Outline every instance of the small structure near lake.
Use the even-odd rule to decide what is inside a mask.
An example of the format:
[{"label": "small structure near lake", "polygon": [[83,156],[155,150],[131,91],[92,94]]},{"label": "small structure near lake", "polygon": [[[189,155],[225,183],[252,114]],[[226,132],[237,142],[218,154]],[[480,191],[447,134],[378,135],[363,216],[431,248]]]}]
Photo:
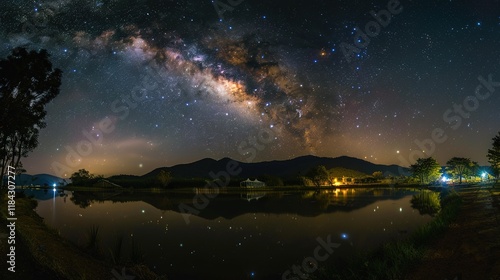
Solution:
[{"label": "small structure near lake", "polygon": [[247,188],[254,188],[265,187],[265,183],[257,180],[258,179],[252,180],[251,180],[248,178],[247,180],[240,182],[240,187]]}]

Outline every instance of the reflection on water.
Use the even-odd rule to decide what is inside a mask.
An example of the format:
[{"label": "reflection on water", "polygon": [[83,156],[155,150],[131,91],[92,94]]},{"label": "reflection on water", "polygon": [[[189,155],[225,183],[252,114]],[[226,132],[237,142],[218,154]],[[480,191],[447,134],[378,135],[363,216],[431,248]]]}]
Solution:
[{"label": "reflection on water", "polygon": [[253,200],[257,200],[265,196],[267,194],[264,192],[245,192],[247,193],[242,193],[240,194],[240,198],[241,198],[248,201],[249,202]]},{"label": "reflection on water", "polygon": [[423,215],[426,214],[433,216],[438,213],[441,209],[441,205],[439,195],[439,193],[428,190],[423,190],[418,193],[414,195],[411,200],[412,207],[419,210],[419,213]]},{"label": "reflection on water", "polygon": [[294,192],[274,192],[222,193],[210,200],[208,206],[186,224],[179,210],[180,203],[193,206],[193,194],[153,193],[144,193],[121,191],[95,192],[75,192],[53,193],[51,197],[41,192],[34,193],[40,202],[36,210],[49,226],[58,230],[62,236],[80,245],[85,244],[85,234],[92,225],[98,225],[101,233],[101,248],[112,250],[117,238],[121,238],[124,245],[122,254],[125,259],[132,253],[132,240],[140,245],[146,263],[156,272],[168,275],[170,280],[183,279],[281,279],[282,273],[312,254],[317,244],[316,238],[331,235],[332,242],[341,244],[329,261],[347,257],[355,251],[371,249],[386,241],[405,236],[418,226],[429,221],[431,217],[420,213],[411,206],[411,200],[416,191],[397,189],[337,189],[333,190]]}]

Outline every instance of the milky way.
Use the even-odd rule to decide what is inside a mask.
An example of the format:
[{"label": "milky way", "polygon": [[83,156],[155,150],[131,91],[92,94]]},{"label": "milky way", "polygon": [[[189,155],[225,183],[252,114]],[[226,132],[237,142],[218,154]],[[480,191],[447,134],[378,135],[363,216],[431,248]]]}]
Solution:
[{"label": "milky way", "polygon": [[[499,128],[498,94],[494,94],[455,129],[442,115],[455,104],[461,104],[468,95],[473,95],[480,76],[493,75],[493,80],[500,80],[499,58],[500,18],[494,11],[498,1],[476,4],[461,2],[433,4],[416,1],[399,1],[400,12],[368,42],[356,41],[357,32],[375,18],[371,14],[387,8],[389,1],[374,1],[354,4],[348,1],[320,1],[308,3],[301,1],[242,1],[222,14],[214,6],[217,1],[135,1],[117,0],[67,1],[4,1],[0,6],[1,22],[0,53],[3,58],[16,46],[49,50],[54,66],[64,70],[61,93],[48,108],[47,127],[41,132],[39,148],[23,163],[30,173],[61,173],[54,169],[54,162],[62,166],[65,174],[81,168],[108,175],[118,173],[143,174],[156,167],[188,162],[206,157],[219,158],[227,156],[244,161],[283,159],[308,154],[327,156],[349,155],[384,164],[405,164],[412,152],[422,150],[418,143],[430,138],[434,129],[442,128],[448,137],[447,144],[424,148],[425,152],[443,163],[452,156],[469,157],[484,164],[486,151]],[[255,157],[249,157],[244,148],[264,133],[273,139],[260,144]],[[92,141],[91,150],[67,161],[68,154],[77,150],[82,141]],[[365,44],[360,52],[347,59],[343,45]],[[99,127],[104,120],[115,128],[107,133]]]}]

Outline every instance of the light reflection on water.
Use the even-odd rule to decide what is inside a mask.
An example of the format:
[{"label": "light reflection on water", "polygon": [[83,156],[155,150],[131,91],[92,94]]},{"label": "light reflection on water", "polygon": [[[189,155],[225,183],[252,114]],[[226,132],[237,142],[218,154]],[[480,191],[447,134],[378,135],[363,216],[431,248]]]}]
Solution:
[{"label": "light reflection on water", "polygon": [[129,258],[132,237],[138,242],[145,256],[145,263],[156,272],[168,275],[170,280],[187,279],[281,279],[281,274],[295,264],[300,264],[304,258],[312,255],[317,243],[316,238],[331,235],[332,242],[341,243],[329,260],[347,257],[355,251],[371,249],[386,241],[407,236],[418,226],[431,220],[430,215],[420,215],[418,210],[412,208],[410,201],[415,192],[410,190],[378,189],[356,189],[342,190],[338,189],[319,192],[276,192],[272,193],[258,192],[238,194],[222,194],[211,200],[207,208],[201,211],[199,216],[191,216],[189,225],[185,222],[178,209],[180,203],[192,203],[193,194],[106,192],[48,192],[38,191],[33,193],[39,201],[36,212],[44,218],[49,227],[57,229],[62,236],[81,246],[85,245],[87,231],[94,225],[99,225],[102,251],[108,253],[119,235],[124,236],[122,257]]}]

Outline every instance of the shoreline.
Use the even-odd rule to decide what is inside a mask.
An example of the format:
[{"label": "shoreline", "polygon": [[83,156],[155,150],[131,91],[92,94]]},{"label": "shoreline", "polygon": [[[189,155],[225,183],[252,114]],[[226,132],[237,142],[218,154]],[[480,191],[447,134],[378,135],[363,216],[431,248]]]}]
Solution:
[{"label": "shoreline", "polygon": [[[122,267],[111,264],[95,258],[80,248],[59,236],[55,231],[47,227],[40,216],[33,210],[37,202],[28,198],[16,198],[16,206],[18,215],[17,240],[19,248],[18,259],[21,265],[21,256],[28,261],[25,275],[35,276],[34,272],[49,276],[53,279],[110,279],[114,277],[113,270],[120,276]],[[443,228],[438,226],[437,234],[433,237],[434,231],[425,235],[432,236],[421,244],[417,244],[416,248],[425,248],[422,256],[412,260],[414,265],[405,274],[404,279],[412,280],[425,279],[433,279],[429,273],[435,276],[438,267],[436,263],[436,254],[442,250],[449,253],[449,248],[443,248],[446,240],[451,235],[467,235],[471,238],[470,232],[464,231],[464,224],[468,223],[472,214],[477,219],[476,212],[470,212],[472,207],[481,212],[484,203],[489,203],[495,212],[500,203],[500,185],[471,185],[467,187],[462,186],[454,188],[461,199],[466,201],[460,206],[455,218],[450,220]],[[478,258],[483,266],[485,262],[493,265],[491,273],[498,273],[493,276],[500,276],[500,262],[490,258],[495,252],[488,252],[488,257],[481,259],[479,254],[485,251],[484,246],[490,244],[493,237],[498,235],[489,235],[489,239],[477,239],[483,249],[476,249],[466,257],[470,260],[471,257]],[[455,257],[463,258],[461,254],[447,259],[438,259],[439,265],[447,267],[448,272],[441,271],[441,275],[450,272],[461,271],[465,264],[457,261]],[[137,279],[159,279],[159,277],[143,266],[126,267],[126,273],[137,276]],[[401,244],[407,247],[406,241],[383,244],[375,255],[386,254],[387,247],[399,250]],[[2,217],[6,218],[6,197],[2,196],[0,204]],[[475,199],[480,194],[486,194],[488,191],[493,198],[493,202],[487,197],[482,200]],[[459,244],[459,251],[472,250],[470,246],[462,248],[464,244]],[[392,256],[399,257],[407,253],[407,248]],[[500,234],[500,223],[491,230]],[[495,244],[494,248],[500,248],[500,239]],[[466,275],[467,272],[457,272],[456,275]],[[372,257],[368,257],[369,262],[376,261]],[[273,188],[273,191],[283,191],[283,189]],[[465,239],[454,242],[467,243]],[[15,279],[8,274],[6,279]],[[292,190],[305,190],[302,188],[295,188]],[[434,223],[436,216],[429,224]],[[188,190],[182,190],[192,192],[192,188]],[[337,187],[325,189],[337,189]],[[500,218],[497,213],[496,219]],[[241,189],[230,189],[240,191]],[[109,191],[114,189],[103,189]],[[6,230],[2,229],[0,234]],[[21,275],[17,273],[13,276]]]},{"label": "shoreline", "polygon": [[360,252],[359,256],[341,264],[334,263],[327,267],[316,279],[336,279],[340,280],[359,279],[392,279],[411,280],[434,279],[478,279],[493,280],[500,279],[500,211],[500,184],[480,184],[456,187],[441,201],[442,209],[429,223],[420,227],[409,238],[382,244],[378,249],[370,252]]},{"label": "shoreline", "polygon": [[[33,210],[37,204],[35,200],[24,197],[16,197],[16,215],[17,219],[16,228],[16,250],[18,249],[16,257],[17,262],[22,263],[26,260],[31,260],[23,264],[37,267],[20,267],[16,265],[16,270],[20,270],[23,279],[38,279],[39,270],[42,270],[41,275],[46,276],[50,276],[50,279],[64,279],[73,280],[96,279],[108,280],[119,275],[133,275],[137,280],[142,279],[146,280],[163,279],[167,277],[160,277],[149,270],[146,266],[134,264],[118,265],[114,265],[108,262],[96,258],[90,255],[82,249],[57,234],[55,230],[48,228],[41,217]],[[6,196],[2,194],[0,205],[2,219],[6,219]],[[1,273],[3,279],[19,279],[17,272],[9,272],[6,270]],[[5,243],[1,243],[0,247],[3,251]],[[0,233],[4,233],[5,229],[0,230]],[[33,276],[30,278],[24,278],[28,275]]]},{"label": "shoreline", "polygon": [[[374,250],[356,252],[353,257],[339,262],[332,262],[319,271],[317,276],[312,279],[322,280],[335,279],[340,280],[371,279],[375,280],[398,279],[404,280],[413,266],[418,265],[427,250],[428,250],[432,240],[446,232],[448,225],[454,222],[458,214],[462,204],[462,198],[456,193],[454,189],[449,189],[445,196],[440,198],[441,210],[433,217],[431,221],[415,229],[409,237],[383,243]],[[431,277],[421,279],[439,279]]]},{"label": "shoreline", "polygon": [[500,183],[492,186],[477,185],[469,188],[462,188],[457,191],[462,198],[463,204],[456,219],[438,239],[431,243],[420,264],[410,271],[407,280],[432,279],[478,279],[493,280],[500,279]]}]

